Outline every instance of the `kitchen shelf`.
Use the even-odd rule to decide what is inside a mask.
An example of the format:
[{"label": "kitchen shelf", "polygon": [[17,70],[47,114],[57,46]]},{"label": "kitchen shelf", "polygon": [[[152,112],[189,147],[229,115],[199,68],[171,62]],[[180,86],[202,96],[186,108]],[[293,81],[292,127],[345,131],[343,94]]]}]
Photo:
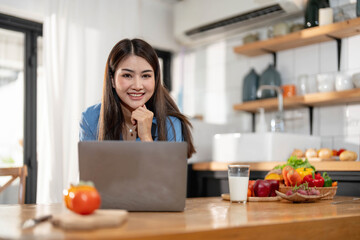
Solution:
[{"label": "kitchen shelf", "polygon": [[280,51],[313,44],[323,42],[332,41],[335,39],[340,39],[360,34],[360,18],[356,18],[345,21],[306,29],[296,32],[282,36],[276,37],[266,40],[246,44],[233,48],[236,53],[248,56],[257,56]]},{"label": "kitchen shelf", "polygon": [[[352,90],[341,91],[309,94],[302,96],[286,97],[283,102],[284,104],[284,109],[294,109],[304,107],[310,107],[325,106],[341,104],[354,103],[360,103],[360,88],[350,89]],[[232,109],[239,111],[244,111],[254,113],[258,112],[258,108],[263,108],[266,110],[276,110],[278,107],[278,103],[277,98],[271,98],[269,99],[265,99],[246,102],[239,104],[234,105]]]}]

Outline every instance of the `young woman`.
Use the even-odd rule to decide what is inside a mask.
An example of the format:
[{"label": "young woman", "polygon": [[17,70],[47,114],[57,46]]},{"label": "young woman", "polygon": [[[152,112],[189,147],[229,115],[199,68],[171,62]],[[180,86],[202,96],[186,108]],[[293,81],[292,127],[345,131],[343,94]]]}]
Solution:
[{"label": "young woman", "polygon": [[158,58],[153,48],[147,43],[140,39],[124,39],[117,43],[111,51],[107,60],[103,85],[102,102],[86,109],[82,114],[82,118],[80,124],[80,141],[99,140],[156,141],[186,141],[188,146],[188,159],[195,151],[190,130],[191,125],[187,118],[181,113],[172,99],[168,92],[163,86],[160,79],[160,68]]}]

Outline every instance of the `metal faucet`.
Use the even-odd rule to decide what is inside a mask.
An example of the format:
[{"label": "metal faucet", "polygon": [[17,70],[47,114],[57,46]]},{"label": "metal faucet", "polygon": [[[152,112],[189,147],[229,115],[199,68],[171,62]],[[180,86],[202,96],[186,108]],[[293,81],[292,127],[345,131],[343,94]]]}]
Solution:
[{"label": "metal faucet", "polygon": [[278,110],[275,114],[275,119],[274,117],[271,121],[271,131],[274,132],[284,132],[285,128],[284,127],[283,100],[282,90],[280,87],[272,85],[261,85],[257,91],[257,95],[260,99],[263,90],[273,90],[277,91],[278,105]]}]

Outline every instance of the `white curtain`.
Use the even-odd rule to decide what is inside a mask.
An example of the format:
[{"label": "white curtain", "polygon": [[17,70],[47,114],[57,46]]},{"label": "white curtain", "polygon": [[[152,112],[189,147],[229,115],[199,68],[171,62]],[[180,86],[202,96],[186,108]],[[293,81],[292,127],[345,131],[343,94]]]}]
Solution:
[{"label": "white curtain", "polygon": [[172,3],[167,1],[147,0],[53,0],[44,2],[44,27],[43,32],[44,76],[38,79],[38,93],[37,97],[38,105],[38,133],[38,172],[37,203],[62,202],[62,189],[69,187],[70,183],[78,181],[78,161],[77,148],[80,116],[82,111],[101,100],[102,86],[106,60],[109,53],[114,44],[124,38],[142,37],[155,47],[162,49],[176,48],[177,46],[172,34]]},{"label": "white curtain", "polygon": [[[80,115],[86,107],[101,101],[103,75],[107,56],[113,45],[119,40],[125,37],[135,37],[139,7],[136,1],[127,0],[123,1],[110,0],[106,1],[94,0],[53,0],[47,1],[44,23],[43,39],[44,51],[44,77],[39,79],[38,84],[38,176],[37,203],[62,202],[62,189],[69,187],[69,183],[78,182],[78,164],[77,147]],[[131,22],[132,29],[127,26]]]}]

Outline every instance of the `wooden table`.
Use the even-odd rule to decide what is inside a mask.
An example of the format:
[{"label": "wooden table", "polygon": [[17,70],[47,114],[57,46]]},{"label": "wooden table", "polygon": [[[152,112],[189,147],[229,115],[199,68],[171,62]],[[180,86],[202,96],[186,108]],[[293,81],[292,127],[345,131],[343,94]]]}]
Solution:
[{"label": "wooden table", "polygon": [[334,205],[330,203],[334,201],[353,199],[349,197],[337,197],[333,200],[325,200],[313,203],[294,204],[286,201],[274,202],[249,202],[245,204],[230,203],[218,197],[211,198],[201,198],[187,199],[185,211],[176,213],[142,212],[131,212],[129,218],[125,224],[117,228],[75,232],[66,232],[52,226],[49,222],[41,223],[34,228],[22,231],[19,226],[22,221],[31,217],[64,212],[65,208],[61,204],[41,205],[0,205],[0,238],[17,238],[36,239],[40,238],[53,239],[104,239],[108,238],[123,239],[169,239],[173,240],[182,239],[205,239],[209,240],[226,239],[304,239],[360,239],[360,201]]}]

